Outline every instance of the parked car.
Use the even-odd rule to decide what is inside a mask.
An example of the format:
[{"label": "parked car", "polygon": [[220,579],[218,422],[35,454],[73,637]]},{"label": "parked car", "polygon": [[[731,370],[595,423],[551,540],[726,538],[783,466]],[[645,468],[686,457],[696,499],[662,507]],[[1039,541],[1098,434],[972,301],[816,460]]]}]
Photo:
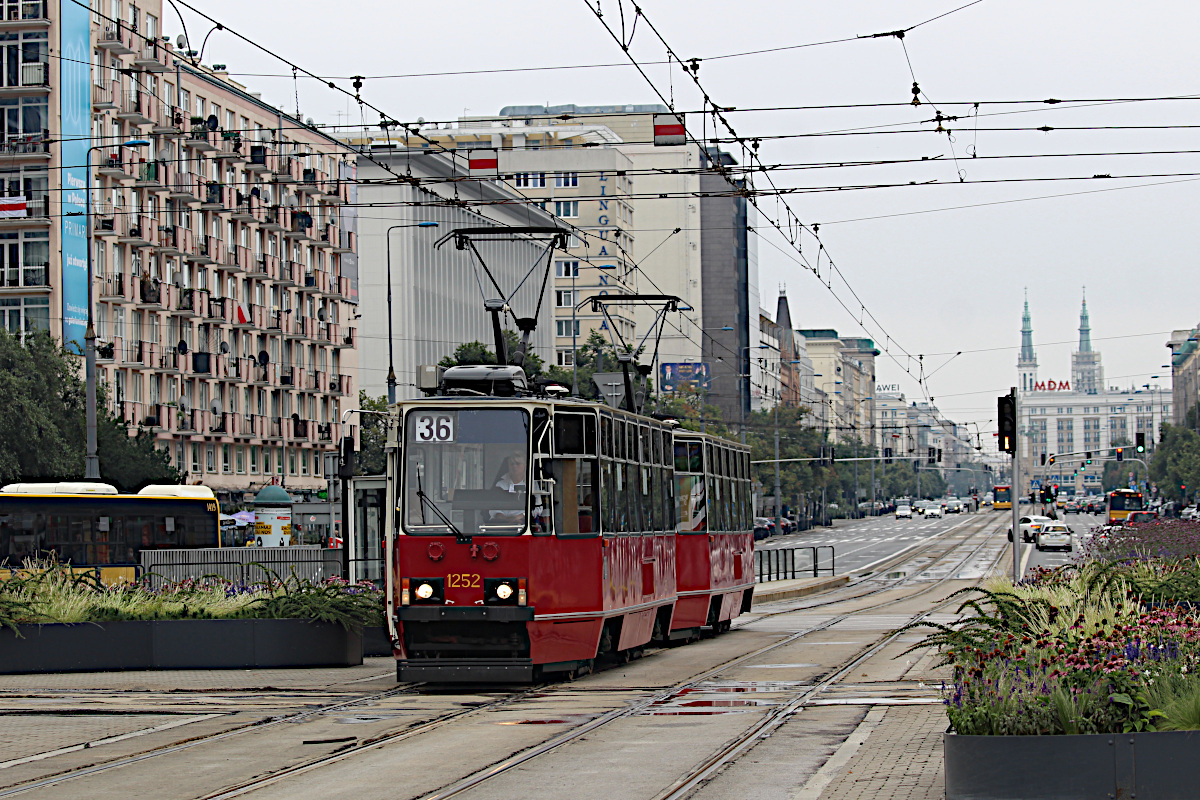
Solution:
[{"label": "parked car", "polygon": [[898,519],[902,518],[911,520],[913,517],[913,512],[911,507],[907,505],[897,505],[895,512],[895,517]]},{"label": "parked car", "polygon": [[1041,551],[1053,548],[1062,549],[1069,552],[1073,550],[1072,543],[1072,532],[1063,522],[1051,521],[1040,527],[1035,536],[1035,546],[1037,550]]},{"label": "parked car", "polygon": [[756,517],[754,521],[756,529],[761,527],[767,530],[767,536],[774,535],[776,532],[776,526],[773,518],[763,517]]},{"label": "parked car", "polygon": [[1193,504],[1183,508],[1180,514],[1180,518],[1186,520],[1195,520],[1197,517],[1197,506]]},{"label": "parked car", "polygon": [[760,523],[761,518],[756,518],[753,530],[753,539],[757,541],[768,538],[770,534],[770,530],[768,526]]},{"label": "parked car", "polygon": [[944,514],[942,506],[938,503],[935,502],[930,504],[926,509],[924,513],[925,518],[929,519],[932,518],[944,518]]}]

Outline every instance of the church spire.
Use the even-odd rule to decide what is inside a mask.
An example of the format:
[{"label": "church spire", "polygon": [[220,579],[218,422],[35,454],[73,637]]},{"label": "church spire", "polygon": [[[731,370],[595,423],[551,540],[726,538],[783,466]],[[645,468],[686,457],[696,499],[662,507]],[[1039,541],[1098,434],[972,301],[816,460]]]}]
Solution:
[{"label": "church spire", "polygon": [[1079,332],[1080,336],[1078,353],[1088,353],[1092,352],[1092,348],[1090,336],[1091,331],[1089,317],[1086,300],[1086,288],[1084,291],[1080,320],[1080,325]]},{"label": "church spire", "polygon": [[1037,361],[1032,339],[1033,332],[1027,292],[1026,290],[1021,332],[1021,346],[1017,365],[1020,378],[1020,387],[1022,392],[1028,392],[1033,391],[1037,376]]}]

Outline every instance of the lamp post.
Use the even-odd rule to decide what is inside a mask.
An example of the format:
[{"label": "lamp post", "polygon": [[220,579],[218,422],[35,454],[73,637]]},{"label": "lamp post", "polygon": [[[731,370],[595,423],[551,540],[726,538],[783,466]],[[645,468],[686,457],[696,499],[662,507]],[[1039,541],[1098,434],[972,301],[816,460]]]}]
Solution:
[{"label": "lamp post", "polygon": [[[87,324],[85,334],[85,382],[86,388],[85,401],[86,447],[84,480],[97,482],[101,479],[97,451],[96,363],[96,334],[94,326],[93,293],[93,243],[91,197],[91,153],[96,150],[108,149],[104,146],[92,146],[86,151],[85,160],[86,181],[85,212],[87,287]],[[150,142],[144,139],[130,139],[119,147],[148,147]]]},{"label": "lamp post", "polygon": [[394,225],[389,227],[385,233],[387,256],[387,270],[386,274],[387,286],[388,342],[388,358],[389,368],[387,378],[388,406],[394,405],[396,401],[396,376],[394,371],[393,350],[393,323],[392,300],[391,259],[391,232],[397,229],[418,227],[423,228],[429,228],[438,227],[439,223],[435,221],[423,221],[417,223]]}]

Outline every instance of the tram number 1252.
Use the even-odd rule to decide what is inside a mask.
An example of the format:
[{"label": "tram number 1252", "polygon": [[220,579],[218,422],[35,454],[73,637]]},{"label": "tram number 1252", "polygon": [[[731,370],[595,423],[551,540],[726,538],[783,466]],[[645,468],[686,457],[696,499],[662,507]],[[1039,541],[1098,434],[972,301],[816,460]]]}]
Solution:
[{"label": "tram number 1252", "polygon": [[447,415],[421,415],[416,418],[416,437],[419,442],[454,442],[454,421],[452,417]]}]

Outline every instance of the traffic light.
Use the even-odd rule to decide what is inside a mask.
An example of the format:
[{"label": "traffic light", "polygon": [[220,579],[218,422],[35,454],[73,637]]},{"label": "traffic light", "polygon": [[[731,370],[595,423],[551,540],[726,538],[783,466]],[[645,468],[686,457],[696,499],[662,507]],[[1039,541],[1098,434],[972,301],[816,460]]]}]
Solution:
[{"label": "traffic light", "polygon": [[998,443],[1000,451],[1012,454],[1016,454],[1016,434],[1017,430],[1016,409],[1016,397],[1011,393],[998,397]]},{"label": "traffic light", "polygon": [[936,463],[935,458],[936,453],[936,449],[932,447],[927,448],[927,464],[932,465]]},{"label": "traffic light", "polygon": [[938,448],[936,452],[936,459],[939,464],[941,463],[943,455],[942,454],[942,449]]},{"label": "traffic light", "polygon": [[1048,459],[1047,463],[1050,465],[1054,465],[1056,456],[1052,455]]},{"label": "traffic light", "polygon": [[1092,463],[1092,456],[1091,452],[1086,452],[1085,455],[1086,460],[1086,464],[1089,465]]},{"label": "traffic light", "polygon": [[1123,448],[1117,447],[1115,453],[1115,457],[1118,462],[1123,461]]},{"label": "traffic light", "polygon": [[1042,452],[1040,455],[1041,466],[1045,466],[1047,463],[1047,457],[1045,452]]},{"label": "traffic light", "polygon": [[892,462],[892,457],[893,453],[892,448],[884,448],[884,464],[889,466]]},{"label": "traffic light", "polygon": [[1140,454],[1145,452],[1145,436],[1144,432],[1137,432],[1135,435],[1135,451]]}]

